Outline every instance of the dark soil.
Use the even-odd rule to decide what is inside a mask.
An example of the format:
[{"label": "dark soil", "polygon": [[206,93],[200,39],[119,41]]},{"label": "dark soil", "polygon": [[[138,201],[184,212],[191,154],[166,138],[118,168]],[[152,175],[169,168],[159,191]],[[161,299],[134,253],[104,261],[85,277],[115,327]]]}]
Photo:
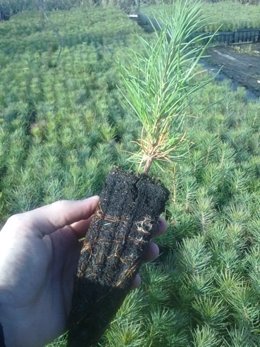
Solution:
[{"label": "dark soil", "polygon": [[[245,44],[240,46],[218,47],[212,48],[208,51],[209,57],[206,62],[210,65],[216,66],[221,69],[221,73],[225,74],[229,78],[243,86],[252,92],[258,97],[260,96],[260,55],[256,54],[260,51],[260,43],[256,44],[251,44],[251,49],[247,51],[244,47],[249,46]],[[240,51],[244,53],[238,52]]]},{"label": "dark soil", "polygon": [[69,346],[95,346],[102,334],[122,303],[130,288],[132,281],[142,262],[142,254],[151,238],[154,227],[158,220],[160,214],[164,211],[169,192],[160,183],[152,181],[147,175],[136,176],[130,173],[124,173],[115,169],[107,178],[105,185],[100,197],[100,205],[94,217],[87,233],[80,259],[69,327],[70,331]]}]

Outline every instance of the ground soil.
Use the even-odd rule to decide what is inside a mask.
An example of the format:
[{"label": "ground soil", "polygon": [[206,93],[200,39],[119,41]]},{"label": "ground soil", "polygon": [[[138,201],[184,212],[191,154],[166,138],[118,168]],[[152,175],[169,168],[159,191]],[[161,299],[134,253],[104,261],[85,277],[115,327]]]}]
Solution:
[{"label": "ground soil", "polygon": [[214,47],[209,49],[208,53],[210,57],[207,59],[207,63],[209,66],[213,66],[221,68],[221,72],[229,78],[243,86],[252,92],[258,97],[260,97],[260,43],[255,44],[246,44],[226,46],[222,46]]},{"label": "ground soil", "polygon": [[152,233],[160,215],[164,210],[169,193],[161,184],[152,180],[146,175],[137,176],[133,174],[114,170],[107,178],[104,188],[100,196],[100,205],[93,219],[85,239],[79,263],[69,329],[70,329],[69,347],[94,346],[117,311],[129,290],[133,279],[141,265],[143,252],[152,237]]}]

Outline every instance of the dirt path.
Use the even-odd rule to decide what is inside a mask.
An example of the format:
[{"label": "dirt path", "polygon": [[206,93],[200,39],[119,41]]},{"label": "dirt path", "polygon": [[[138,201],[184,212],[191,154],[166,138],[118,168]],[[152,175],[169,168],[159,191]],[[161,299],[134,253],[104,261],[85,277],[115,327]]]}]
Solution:
[{"label": "dirt path", "polygon": [[208,64],[221,68],[221,72],[228,77],[242,85],[251,91],[257,96],[260,97],[260,43],[252,44],[250,51],[246,48],[246,45],[237,46],[221,47],[216,47],[212,48],[207,52],[210,56],[207,60]]}]

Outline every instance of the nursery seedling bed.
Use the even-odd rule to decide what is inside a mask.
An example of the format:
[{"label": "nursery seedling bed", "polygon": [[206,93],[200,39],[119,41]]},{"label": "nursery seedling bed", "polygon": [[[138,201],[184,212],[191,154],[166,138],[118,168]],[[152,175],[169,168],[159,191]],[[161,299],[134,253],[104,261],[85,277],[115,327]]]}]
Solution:
[{"label": "nursery seedling bed", "polygon": [[137,176],[131,173],[126,173],[115,169],[108,177],[100,197],[100,204],[93,218],[85,239],[79,262],[77,278],[72,313],[71,311],[69,346],[94,346],[119,308],[129,289],[142,261],[142,255],[152,236],[153,229],[158,220],[159,216],[164,210],[169,193],[161,184],[152,180],[146,175]]}]

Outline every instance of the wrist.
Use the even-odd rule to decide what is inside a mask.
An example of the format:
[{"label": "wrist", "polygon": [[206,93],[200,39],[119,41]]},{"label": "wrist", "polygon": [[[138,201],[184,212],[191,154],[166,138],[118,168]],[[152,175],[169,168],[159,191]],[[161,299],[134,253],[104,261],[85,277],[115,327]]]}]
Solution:
[{"label": "wrist", "polygon": [[1,322],[0,325],[0,347],[6,347],[4,337],[4,333],[3,328]]},{"label": "wrist", "polygon": [[21,328],[22,323],[16,320],[16,319],[15,315],[9,316],[8,314],[4,315],[3,312],[0,312],[0,325],[0,347],[26,347],[31,345],[26,344],[27,337],[28,333],[24,332]]},{"label": "wrist", "polygon": [[2,347],[17,346],[16,341],[16,325],[15,320],[13,315],[11,319],[10,318],[7,311],[6,313],[5,310],[0,304],[0,347]]}]

